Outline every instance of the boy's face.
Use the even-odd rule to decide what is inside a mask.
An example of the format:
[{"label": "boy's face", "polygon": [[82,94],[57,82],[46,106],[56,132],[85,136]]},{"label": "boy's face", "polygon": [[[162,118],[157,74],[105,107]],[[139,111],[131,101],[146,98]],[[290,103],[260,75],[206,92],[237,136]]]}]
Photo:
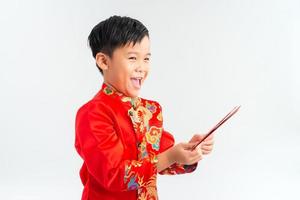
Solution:
[{"label": "boy's face", "polygon": [[150,55],[150,42],[149,37],[145,36],[140,43],[136,43],[133,47],[132,43],[126,45],[122,47],[115,49],[111,58],[107,56],[107,68],[103,70],[104,81],[112,86],[120,92],[127,96],[134,97],[138,96],[142,85],[146,78],[147,77],[150,65],[149,63]]}]

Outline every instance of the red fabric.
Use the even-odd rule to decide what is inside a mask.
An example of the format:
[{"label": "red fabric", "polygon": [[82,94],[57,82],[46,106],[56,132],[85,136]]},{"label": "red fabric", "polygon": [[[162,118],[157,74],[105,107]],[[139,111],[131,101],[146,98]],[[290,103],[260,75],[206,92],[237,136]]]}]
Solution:
[{"label": "red fabric", "polygon": [[[156,181],[157,169],[157,155],[174,145],[174,139],[171,134],[163,130],[162,114],[160,105],[156,102],[139,98],[130,98],[123,95],[104,83],[101,89],[94,97],[94,98],[79,108],[76,117],[75,130],[76,128],[75,147],[84,162],[80,171],[80,177],[84,186],[82,200],[115,200],[124,199],[128,200],[145,199],[157,199]],[[167,169],[161,172],[161,174],[178,174],[191,172],[196,169],[197,164],[189,166],[185,166],[174,164]]]}]

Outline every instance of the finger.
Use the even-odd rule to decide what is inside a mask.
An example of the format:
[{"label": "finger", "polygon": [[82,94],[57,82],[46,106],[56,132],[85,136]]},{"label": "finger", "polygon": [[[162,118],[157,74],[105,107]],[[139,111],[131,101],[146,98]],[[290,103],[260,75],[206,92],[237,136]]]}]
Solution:
[{"label": "finger", "polygon": [[202,159],[203,155],[202,157],[202,152],[201,154],[197,154],[192,157],[189,157],[188,159],[188,163],[192,164],[193,163],[197,162],[198,160]]},{"label": "finger", "polygon": [[189,158],[193,158],[199,156],[197,155],[202,154],[202,150],[200,149],[196,149],[192,151],[188,151],[186,154]]},{"label": "finger", "polygon": [[182,143],[183,148],[186,150],[190,150],[197,144],[194,142],[192,143]]},{"label": "finger", "polygon": [[196,162],[198,162],[196,161],[200,158],[202,158],[202,151],[200,155],[198,152],[192,151],[184,151],[183,154],[184,158],[183,163],[186,164],[192,164]]},{"label": "finger", "polygon": [[203,154],[202,153],[196,156],[192,159],[191,163],[195,163],[203,159]]},{"label": "finger", "polygon": [[211,149],[202,149],[202,153],[205,155],[211,153],[213,149],[214,148],[209,148]]},{"label": "finger", "polygon": [[[207,138],[206,137],[204,141],[212,140],[214,138],[214,134],[210,134]],[[208,135],[204,135],[203,137],[207,136]]]},{"label": "finger", "polygon": [[201,148],[202,152],[203,150],[207,151],[211,151],[213,148],[213,146],[202,146]]},{"label": "finger", "polygon": [[214,141],[214,137],[213,134],[209,135],[208,137],[203,140],[203,138],[206,137],[206,134],[202,134],[204,135],[198,135],[201,136],[197,138],[198,140],[199,141],[204,140],[201,142],[204,143],[208,143],[212,141]]},{"label": "finger", "polygon": [[198,146],[198,147],[193,150],[194,151],[188,151],[190,152],[186,154],[190,157],[196,157],[202,154],[202,150],[200,146]]},{"label": "finger", "polygon": [[[197,152],[202,150],[201,149],[202,144],[200,144],[196,146],[197,147],[193,149],[192,147],[191,151],[193,152]],[[197,144],[197,143],[196,142],[196,144]],[[193,147],[194,147],[194,146],[193,145]]]},{"label": "finger", "polygon": [[206,149],[202,149],[202,153],[205,154],[209,153],[214,149],[212,148],[204,148]]},{"label": "finger", "polygon": [[211,153],[211,151],[204,151],[206,150],[202,151],[203,155],[206,155]]},{"label": "finger", "polygon": [[214,140],[205,140],[203,143],[203,145],[213,145],[214,144]]},{"label": "finger", "polygon": [[208,139],[213,139],[214,137],[214,133],[213,133],[206,138]]},{"label": "finger", "polygon": [[212,149],[213,147],[213,145],[202,145],[201,147],[202,151],[204,149]]},{"label": "finger", "polygon": [[201,148],[202,152],[204,150],[212,150],[213,148],[213,146],[202,146]]},{"label": "finger", "polygon": [[195,134],[190,140],[189,142],[191,142],[200,141],[203,137],[203,136],[199,134]]},{"label": "finger", "polygon": [[215,146],[212,144],[209,145],[209,144],[206,145],[202,145],[201,147],[202,149],[206,149],[213,148]]},{"label": "finger", "polygon": [[192,137],[197,140],[201,140],[203,137],[203,135],[201,134],[196,134]]}]

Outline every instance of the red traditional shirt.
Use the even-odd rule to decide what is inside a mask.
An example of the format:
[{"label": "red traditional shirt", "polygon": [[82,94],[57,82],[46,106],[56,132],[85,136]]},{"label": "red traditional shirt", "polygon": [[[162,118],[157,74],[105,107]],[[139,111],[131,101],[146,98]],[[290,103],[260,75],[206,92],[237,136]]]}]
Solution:
[{"label": "red traditional shirt", "polygon": [[[76,116],[76,128],[75,147],[84,162],[80,171],[81,180],[84,186],[82,200],[157,200],[156,178],[158,173],[157,168],[157,155],[166,150],[174,145],[174,139],[172,135],[163,129],[163,123],[161,107],[157,102],[144,99],[139,97],[133,98],[128,97],[117,91],[112,87],[103,83],[101,90],[89,101],[81,107],[79,109]],[[180,174],[192,172],[196,169],[197,163],[193,165],[186,165],[174,164],[168,168],[160,172],[160,174]]]}]

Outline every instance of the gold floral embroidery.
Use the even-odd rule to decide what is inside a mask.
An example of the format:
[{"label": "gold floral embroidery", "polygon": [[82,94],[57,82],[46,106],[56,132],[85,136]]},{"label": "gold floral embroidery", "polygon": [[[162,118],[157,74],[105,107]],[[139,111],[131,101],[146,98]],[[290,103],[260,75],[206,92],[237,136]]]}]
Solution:
[{"label": "gold floral embroidery", "polygon": [[130,103],[133,108],[134,109],[135,109],[140,105],[141,101],[142,100],[138,97],[133,98],[125,96],[121,98],[122,102],[130,102]]},{"label": "gold floral embroidery", "polygon": [[162,132],[162,128],[154,127],[156,126],[151,126],[150,130],[146,133],[146,136],[147,142],[151,144],[153,149],[155,149],[157,152],[159,149],[160,140]]},{"label": "gold floral embroidery", "polygon": [[146,103],[146,107],[151,113],[155,113],[157,108],[155,104],[156,103],[149,103],[147,100]]},{"label": "gold floral embroidery", "polygon": [[131,98],[126,96],[125,96],[121,98],[122,102],[130,102],[131,100]]},{"label": "gold floral embroidery", "polygon": [[149,121],[152,117],[152,113],[146,108],[142,106],[138,106],[136,110],[132,108],[130,108],[128,112],[133,122],[134,126],[134,127],[138,128],[140,133],[144,132],[144,129],[148,130],[149,128]]},{"label": "gold floral embroidery", "polygon": [[[155,102],[144,100],[138,97],[134,98],[128,97],[118,91],[109,85],[104,85],[103,91],[105,95],[110,95],[114,94],[120,97],[121,102],[129,102],[131,106],[128,112],[128,114],[132,122],[135,133],[137,137],[137,144],[138,160],[127,161],[125,167],[124,182],[129,190],[137,190],[138,196],[138,200],[158,200],[156,184],[157,172],[157,165],[158,161],[157,157],[157,153],[160,147],[160,140],[163,132],[162,123],[163,119],[160,105]],[[196,169],[196,165],[186,166],[188,165],[180,165],[175,163],[175,164],[164,170],[160,174],[178,174],[191,172]],[[140,167],[143,167],[144,162],[150,162],[154,166],[151,166],[152,170],[150,174],[147,173],[147,178],[146,174],[140,173]]]},{"label": "gold floral embroidery", "polygon": [[105,94],[109,95],[113,94],[113,92],[112,88],[108,87],[105,87],[103,91],[104,91]]},{"label": "gold floral embroidery", "polygon": [[[133,125],[135,131],[138,136],[142,137],[142,138],[138,147],[138,159],[148,159],[152,164],[156,165],[158,161],[156,154],[154,150],[159,150],[159,143],[162,131],[162,128],[156,127],[150,125],[150,121],[153,117],[153,113],[155,113],[157,108],[154,103],[150,103],[146,101],[147,102],[139,102],[135,105],[139,105],[136,107],[132,106],[128,111],[128,113],[132,121]],[[138,190],[138,200],[157,200],[156,180],[157,174],[155,173],[149,178],[145,182],[144,176],[137,176],[139,177],[132,176],[129,183],[128,187],[134,188],[136,184],[139,185]],[[127,98],[121,101],[133,101]]]},{"label": "gold floral embroidery", "polygon": [[156,180],[156,175],[152,177],[151,177],[148,182],[143,182],[145,181],[141,180],[142,187],[138,189],[138,200],[156,200],[158,199],[157,195]]},{"label": "gold floral embroidery", "polygon": [[142,159],[148,157],[147,147],[146,149],[147,145],[147,143],[144,137],[143,140],[139,146],[138,148],[139,152],[139,156],[138,154],[139,159]]},{"label": "gold floral embroidery", "polygon": [[[110,95],[115,94],[121,97],[121,102],[129,102],[131,106],[129,110],[128,109],[128,114],[132,122],[133,126],[138,139],[138,161],[128,161],[125,166],[124,182],[129,190],[137,190],[138,194],[138,200],[158,200],[156,187],[157,171],[156,166],[158,161],[156,153],[159,149],[159,143],[162,132],[162,128],[150,124],[150,120],[155,116],[158,109],[157,104],[153,102],[147,101],[142,101],[140,97],[133,98],[125,96],[117,91],[112,87],[108,85],[103,90],[105,94]],[[138,167],[143,167],[143,162],[150,162],[153,166],[153,174],[149,177],[146,178],[143,174],[136,173]]]}]

